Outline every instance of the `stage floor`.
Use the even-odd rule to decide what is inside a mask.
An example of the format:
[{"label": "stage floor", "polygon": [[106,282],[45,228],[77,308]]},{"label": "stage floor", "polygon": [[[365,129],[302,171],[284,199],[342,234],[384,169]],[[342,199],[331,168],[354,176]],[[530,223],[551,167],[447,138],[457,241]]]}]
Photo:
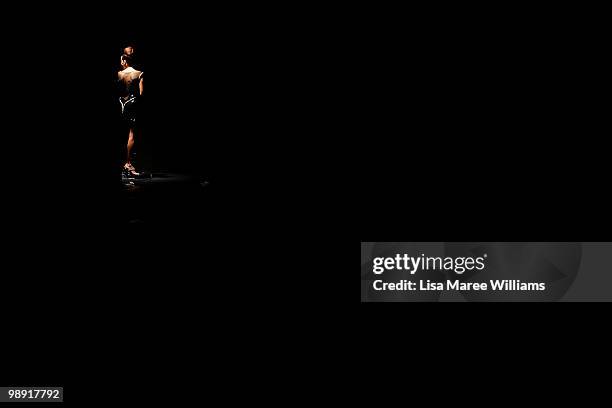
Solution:
[{"label": "stage floor", "polygon": [[187,224],[192,223],[197,224],[202,222],[210,205],[210,183],[204,179],[192,175],[173,173],[153,173],[150,177],[135,179],[122,179],[123,189],[121,206],[125,211],[125,220],[130,225],[153,224]]}]

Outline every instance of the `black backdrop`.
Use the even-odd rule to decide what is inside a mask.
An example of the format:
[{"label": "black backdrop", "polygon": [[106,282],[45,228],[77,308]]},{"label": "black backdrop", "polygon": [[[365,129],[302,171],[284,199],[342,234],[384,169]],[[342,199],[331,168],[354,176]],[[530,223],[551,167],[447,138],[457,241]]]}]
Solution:
[{"label": "black backdrop", "polygon": [[[361,142],[366,186],[357,200],[342,207],[334,216],[353,208],[364,211],[364,217],[351,217],[361,230],[370,230],[361,240],[546,239],[593,239],[593,233],[608,231],[597,214],[607,214],[609,200],[591,200],[606,191],[608,168],[602,131],[584,132],[583,124],[593,124],[582,101],[601,101],[602,68],[607,65],[586,63],[582,72],[571,69],[557,76],[564,90],[567,78],[583,85],[584,96],[576,92],[553,104],[530,99],[539,80],[530,80],[517,98],[499,90],[516,72],[491,73],[485,82],[477,71],[455,76],[467,86],[452,94],[457,100],[444,110],[427,100],[445,102],[450,90],[441,80],[457,71],[458,62],[440,50],[438,44],[423,45],[438,57],[437,72],[418,64],[414,73],[414,62],[433,61],[428,57],[411,56],[407,64],[386,62],[385,57],[414,53],[410,45],[428,37],[433,28],[409,38],[394,34],[369,38],[381,56],[361,48],[363,42],[353,39],[353,31],[345,30],[346,45],[360,44],[358,65],[366,63],[366,72],[345,71],[352,93],[365,96],[361,110],[351,108],[352,118],[331,135],[327,125],[308,135],[299,134],[303,121],[293,120],[287,113],[325,103],[326,93],[306,102],[297,86],[312,73],[300,69],[306,57],[298,61],[287,59],[291,50],[299,49],[278,21],[289,25],[301,11],[264,10],[262,5],[255,14],[241,6],[220,15],[210,10],[179,10],[173,16],[166,4],[157,17],[134,9],[129,18],[109,6],[103,16],[98,10],[61,10],[58,4],[48,6],[52,14],[38,8],[25,14],[21,28],[5,36],[6,94],[11,106],[3,119],[3,162],[8,167],[3,183],[6,273],[2,300],[3,311],[11,319],[7,340],[13,339],[18,347],[6,347],[3,371],[12,377],[3,383],[68,384],[81,378],[86,387],[110,381],[119,384],[145,383],[141,372],[158,373],[159,350],[149,353],[145,345],[159,339],[160,327],[175,338],[200,338],[196,336],[180,336],[198,306],[182,307],[178,314],[160,308],[159,304],[184,306],[186,299],[210,298],[218,288],[245,286],[240,282],[246,275],[263,276],[225,267],[208,271],[202,264],[207,258],[234,259],[258,241],[271,246],[246,263],[254,266],[266,254],[283,255],[275,247],[277,240],[238,240],[245,228],[238,230],[232,241],[221,235],[214,238],[234,252],[224,258],[200,240],[165,230],[143,237],[128,236],[108,222],[121,210],[109,192],[117,186],[119,150],[126,136],[117,133],[117,102],[112,88],[121,47],[132,40],[145,56],[149,112],[148,134],[159,148],[154,151],[156,163],[210,175],[213,183],[245,192],[243,178],[257,179],[267,167],[286,176],[287,168],[267,159],[295,158],[302,144],[329,150],[332,139],[350,138],[333,159],[344,170],[344,159],[355,156],[346,147]],[[527,123],[499,144],[499,131],[519,115],[507,105],[523,107],[526,100],[543,123],[551,124],[545,133],[558,141],[552,148],[520,149],[542,138]],[[509,115],[500,121],[491,118],[486,110],[460,129],[456,125],[467,95],[474,98],[472,83],[494,91],[476,96],[481,104]],[[468,208],[472,201],[493,194],[498,212]],[[423,109],[429,113],[423,126],[445,122],[446,128],[430,133],[415,134]],[[195,284],[197,276],[238,278],[239,284],[220,286],[209,280],[201,286]],[[483,119],[489,130],[477,141],[470,127]],[[282,213],[273,214],[289,225],[313,211],[296,211],[283,220]],[[290,186],[302,188],[295,180],[280,184],[277,178],[266,179],[284,194]],[[506,194],[506,186],[530,193],[525,200]],[[527,174],[545,175],[553,181],[549,187],[542,186]],[[417,177],[415,198],[405,189],[408,177]],[[295,254],[303,245],[282,234],[282,240],[296,246],[285,253]],[[567,172],[559,178],[557,167],[546,166],[553,156]],[[103,380],[88,379],[103,368],[112,372]],[[159,247],[159,237],[176,241],[175,247]],[[134,241],[152,248],[147,253],[134,250]],[[380,95],[363,95],[373,81]],[[145,20],[155,29],[133,26],[134,20]],[[318,168],[318,155],[309,159],[307,170]],[[193,361],[193,356],[172,355],[172,361]],[[264,157],[261,151],[273,144],[278,152]],[[334,187],[343,186],[352,174],[349,169]],[[254,204],[247,193],[243,210],[252,211]],[[567,132],[564,120],[573,118],[575,132]],[[313,136],[325,134],[330,142],[315,143]],[[333,203],[332,194],[320,200],[326,209]],[[473,147],[485,148],[496,155],[479,155]],[[315,32],[318,28],[313,18],[304,32]],[[26,318],[43,314],[51,319],[41,322]],[[363,118],[370,118],[374,125],[369,130],[362,125]],[[484,59],[496,47],[480,47]],[[164,372],[176,380],[180,371],[169,369]],[[332,112],[335,114],[347,106],[340,100]],[[339,224],[336,219],[320,231],[325,232]],[[582,208],[586,221],[576,216],[575,208]],[[196,268],[187,267],[187,261],[197,258]],[[493,174],[498,181],[487,182],[484,176]],[[183,342],[172,350],[189,350]],[[592,46],[589,55],[604,55]],[[552,210],[560,210],[561,217],[551,218]],[[215,303],[215,313],[228,299]],[[295,261],[276,265],[297,267]],[[16,374],[21,366],[25,374],[21,379]],[[170,302],[168,293],[181,294]],[[546,119],[542,112],[559,114]],[[569,67],[561,62],[549,68]],[[274,136],[282,136],[279,142],[270,143]],[[395,27],[414,26],[403,21]],[[572,193],[589,193],[584,199]],[[487,29],[481,38],[491,38]],[[334,67],[323,66],[324,74]]]}]

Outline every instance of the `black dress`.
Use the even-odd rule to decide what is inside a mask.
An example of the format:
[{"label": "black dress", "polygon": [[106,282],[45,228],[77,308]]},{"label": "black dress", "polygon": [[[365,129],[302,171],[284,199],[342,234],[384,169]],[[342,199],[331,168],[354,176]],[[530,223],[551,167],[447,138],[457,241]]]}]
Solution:
[{"label": "black dress", "polygon": [[120,76],[118,82],[119,92],[120,96],[119,99],[121,106],[121,115],[123,120],[127,122],[132,126],[135,126],[138,121],[138,113],[140,93],[140,81],[143,76],[143,72],[135,70]]}]

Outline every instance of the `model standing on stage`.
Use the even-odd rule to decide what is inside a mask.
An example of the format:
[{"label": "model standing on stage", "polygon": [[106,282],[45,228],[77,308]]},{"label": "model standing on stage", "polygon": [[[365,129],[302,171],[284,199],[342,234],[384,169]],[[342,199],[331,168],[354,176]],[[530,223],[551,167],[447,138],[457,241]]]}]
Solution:
[{"label": "model standing on stage", "polygon": [[129,132],[127,146],[127,153],[126,162],[123,169],[124,176],[133,177],[139,176],[131,162],[131,152],[134,145],[134,137],[137,129],[138,119],[138,102],[143,93],[143,72],[138,70],[133,67],[133,47],[126,47],[124,53],[121,57],[121,65],[123,70],[118,73],[118,78],[120,93],[121,114],[123,119],[127,124],[129,128]]}]

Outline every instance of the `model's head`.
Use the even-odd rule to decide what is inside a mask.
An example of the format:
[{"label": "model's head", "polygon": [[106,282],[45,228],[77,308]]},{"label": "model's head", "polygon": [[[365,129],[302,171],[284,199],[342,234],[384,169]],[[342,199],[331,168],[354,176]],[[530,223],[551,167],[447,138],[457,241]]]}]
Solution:
[{"label": "model's head", "polygon": [[123,54],[126,55],[133,55],[134,53],[134,47],[132,46],[126,46],[123,51]]},{"label": "model's head", "polygon": [[121,57],[121,65],[124,69],[133,65],[133,58],[131,54],[123,54]]}]

